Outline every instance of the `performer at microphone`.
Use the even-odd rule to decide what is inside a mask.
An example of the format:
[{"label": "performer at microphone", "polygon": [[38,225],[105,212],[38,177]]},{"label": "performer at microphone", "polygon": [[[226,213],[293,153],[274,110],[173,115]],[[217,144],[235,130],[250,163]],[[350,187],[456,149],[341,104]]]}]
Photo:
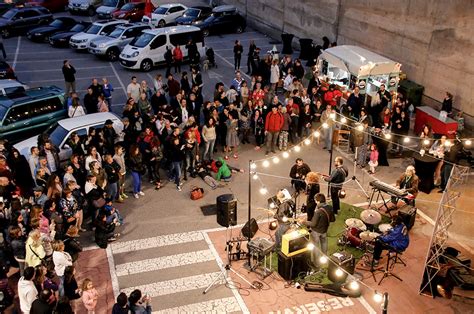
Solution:
[{"label": "performer at microphone", "polygon": [[342,188],[342,185],[346,178],[348,174],[348,169],[343,166],[343,158],[339,156],[334,159],[335,167],[331,173],[329,177],[324,178],[325,181],[329,182],[330,186],[330,192],[334,214],[337,216],[340,206],[339,193]]},{"label": "performer at microphone", "polygon": [[276,213],[274,217],[278,222],[279,226],[275,234],[275,249],[280,250],[281,248],[282,236],[287,232],[290,227],[290,219],[293,215],[295,207],[295,203],[291,199],[291,195],[286,196],[282,189],[276,195],[279,205]]},{"label": "performer at microphone", "polygon": [[307,221],[311,221],[314,214],[314,212],[316,208],[316,204],[315,197],[320,191],[320,187],[319,182],[320,178],[318,174],[315,172],[309,172],[306,176],[305,180],[306,186],[306,194],[307,196],[306,205]]},{"label": "performer at microphone", "polygon": [[305,190],[306,186],[305,182],[304,181],[307,174],[307,173],[311,171],[310,167],[305,163],[304,164],[303,159],[299,158],[297,158],[294,165],[292,167],[290,171],[290,177],[292,178],[291,183],[292,185],[298,193]]}]

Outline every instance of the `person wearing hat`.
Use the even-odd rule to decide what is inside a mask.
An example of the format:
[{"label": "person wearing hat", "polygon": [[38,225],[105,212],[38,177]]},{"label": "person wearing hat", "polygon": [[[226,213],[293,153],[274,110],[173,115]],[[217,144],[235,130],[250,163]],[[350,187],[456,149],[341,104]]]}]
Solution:
[{"label": "person wearing hat", "polygon": [[104,126],[103,131],[105,143],[104,145],[106,150],[108,154],[114,154],[114,146],[115,140],[118,136],[114,128],[113,127],[113,121],[109,119],[107,119]]},{"label": "person wearing hat", "polygon": [[276,153],[275,149],[276,149],[279,134],[283,127],[284,123],[284,119],[283,115],[279,112],[277,106],[272,106],[272,110],[267,115],[265,121],[266,148],[266,155],[270,154],[270,149],[274,153]]},{"label": "person wearing hat", "polygon": [[42,192],[44,192],[44,188],[40,186],[35,186],[33,189],[33,203],[42,206],[44,206],[45,202],[48,200],[47,196]]}]

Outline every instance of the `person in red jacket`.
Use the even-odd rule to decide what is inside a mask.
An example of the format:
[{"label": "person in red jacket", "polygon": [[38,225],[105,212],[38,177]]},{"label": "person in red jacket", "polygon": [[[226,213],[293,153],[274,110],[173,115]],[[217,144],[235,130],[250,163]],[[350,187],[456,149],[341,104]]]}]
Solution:
[{"label": "person in red jacket", "polygon": [[333,84],[332,83],[329,87],[329,89],[324,95],[324,99],[326,103],[327,104],[331,105],[332,108],[336,108],[339,99],[342,95],[342,94],[339,90],[335,89],[335,85]]},{"label": "person in red jacket", "polygon": [[181,50],[179,45],[178,45],[174,48],[173,53],[173,58],[175,70],[175,73],[181,73],[181,64],[183,60],[183,55],[182,50]]},{"label": "person in red jacket", "polygon": [[266,155],[269,155],[270,150],[274,153],[276,153],[275,148],[277,146],[277,142],[279,134],[284,124],[284,119],[283,115],[279,112],[277,107],[273,105],[271,112],[268,113],[265,120],[265,124],[266,146]]}]

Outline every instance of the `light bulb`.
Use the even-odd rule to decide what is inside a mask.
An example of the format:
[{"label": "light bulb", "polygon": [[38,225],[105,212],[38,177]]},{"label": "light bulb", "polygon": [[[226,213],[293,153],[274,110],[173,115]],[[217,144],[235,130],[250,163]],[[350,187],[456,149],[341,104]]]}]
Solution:
[{"label": "light bulb", "polygon": [[473,142],[469,139],[465,141],[465,145],[470,146],[472,143]]},{"label": "light bulb", "polygon": [[390,139],[391,138],[391,134],[389,133],[387,133],[384,135],[385,139]]},{"label": "light bulb", "polygon": [[349,285],[350,289],[355,290],[359,290],[360,286],[357,281],[352,281]]},{"label": "light bulb", "polygon": [[308,250],[312,251],[315,247],[316,246],[312,243],[308,243],[307,248]]},{"label": "light bulb", "polygon": [[426,138],[423,142],[424,145],[429,145],[430,143],[431,142],[427,139]]},{"label": "light bulb", "polygon": [[313,134],[313,136],[317,138],[320,137],[320,132],[318,131],[314,131]]},{"label": "light bulb", "polygon": [[271,203],[270,203],[269,207],[272,209],[274,209],[276,206],[274,202],[273,202]]},{"label": "light bulb", "polygon": [[409,143],[410,142],[410,138],[409,137],[405,137],[403,141],[405,142],[403,143]]},{"label": "light bulb", "polygon": [[289,157],[289,153],[285,151],[284,153],[283,151],[283,156],[284,158],[288,158]]},{"label": "light bulb", "polygon": [[347,124],[347,119],[344,117],[341,118],[341,123],[345,124],[346,122]]},{"label": "light bulb", "polygon": [[288,221],[288,217],[284,216],[283,215],[282,220],[283,222],[287,222]]},{"label": "light bulb", "polygon": [[446,140],[444,144],[447,148],[448,147],[452,145],[450,140]]},{"label": "light bulb", "polygon": [[260,177],[256,174],[257,173],[253,174],[252,178],[255,180],[256,180]]},{"label": "light bulb", "polygon": [[297,145],[297,146],[294,147],[295,152],[299,152],[301,149],[301,147]]},{"label": "light bulb", "polygon": [[260,189],[260,193],[263,195],[267,194],[268,191],[266,187],[261,187]]},{"label": "light bulb", "polygon": [[321,256],[319,259],[320,264],[326,264],[328,262],[328,258],[325,256]]},{"label": "light bulb", "polygon": [[335,275],[338,277],[339,277],[343,276],[344,272],[339,268],[335,271]]},{"label": "light bulb", "polygon": [[326,129],[329,127],[328,123],[324,122],[322,125],[323,128]]},{"label": "light bulb", "polygon": [[279,163],[280,159],[278,157],[274,157],[273,160],[273,161],[275,164]]},{"label": "light bulb", "polygon": [[250,166],[251,169],[256,169],[257,166],[256,163],[251,163]]},{"label": "light bulb", "polygon": [[364,130],[364,126],[362,125],[358,125],[357,128],[358,131],[363,131]]},{"label": "light bulb", "polygon": [[311,142],[310,139],[305,139],[304,142],[305,145],[310,145]]},{"label": "light bulb", "polygon": [[381,303],[383,301],[383,297],[380,293],[376,292],[375,293],[373,297],[373,300],[377,303]]},{"label": "light bulb", "polygon": [[265,167],[269,167],[270,163],[268,160],[264,160],[266,161],[263,161],[262,165]]},{"label": "light bulb", "polygon": [[329,116],[330,119],[334,120],[336,118],[336,114],[334,113],[330,113]]}]

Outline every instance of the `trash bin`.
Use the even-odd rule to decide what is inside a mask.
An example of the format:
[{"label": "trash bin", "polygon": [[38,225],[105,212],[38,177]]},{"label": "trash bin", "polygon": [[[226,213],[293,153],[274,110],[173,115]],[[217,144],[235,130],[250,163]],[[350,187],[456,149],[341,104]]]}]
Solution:
[{"label": "trash bin", "polygon": [[304,60],[308,60],[311,58],[312,50],[312,44],[313,40],[309,38],[301,38],[299,39],[300,47],[300,52],[299,59]]},{"label": "trash bin", "polygon": [[422,95],[423,95],[424,87],[412,81],[408,80],[401,80],[399,83],[398,90],[404,97],[404,99],[407,99],[409,103],[414,105],[416,107],[421,105]]},{"label": "trash bin", "polygon": [[284,33],[282,33],[281,36],[283,44],[282,54],[292,54],[293,52],[292,45],[292,41],[294,37],[294,34]]}]

